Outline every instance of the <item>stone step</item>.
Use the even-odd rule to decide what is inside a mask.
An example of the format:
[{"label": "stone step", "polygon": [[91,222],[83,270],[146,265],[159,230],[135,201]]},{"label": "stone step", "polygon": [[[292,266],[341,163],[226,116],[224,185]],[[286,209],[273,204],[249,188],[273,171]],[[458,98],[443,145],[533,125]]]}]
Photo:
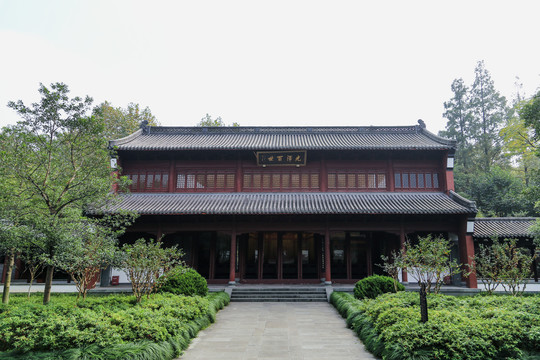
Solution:
[{"label": "stone step", "polygon": [[234,288],[233,291],[238,292],[291,292],[314,293],[325,293],[327,289],[323,288],[312,288],[314,289],[308,288],[304,289],[300,288],[298,289],[284,288],[259,288],[261,289],[255,288],[248,289],[244,288]]},{"label": "stone step", "polygon": [[244,302],[323,302],[327,302],[326,289],[321,287],[317,288],[311,287],[312,288],[284,287],[272,287],[270,288],[233,288],[231,294],[231,301]]},{"label": "stone step", "polygon": [[320,294],[324,294],[327,292],[325,291],[316,291],[318,292],[312,291],[284,291],[280,290],[268,291],[258,291],[252,290],[254,291],[249,291],[237,290],[233,289],[232,291],[235,293],[250,294],[256,293],[265,294],[279,293],[280,294],[315,294],[315,295]]},{"label": "stone step", "polygon": [[325,298],[269,298],[265,298],[251,297],[249,298],[238,298],[240,299],[231,298],[231,301],[238,302],[327,302],[326,296]]},{"label": "stone step", "polygon": [[253,294],[235,294],[233,293],[231,297],[234,299],[239,298],[259,297],[262,298],[326,298],[326,294],[263,294],[259,293]]}]

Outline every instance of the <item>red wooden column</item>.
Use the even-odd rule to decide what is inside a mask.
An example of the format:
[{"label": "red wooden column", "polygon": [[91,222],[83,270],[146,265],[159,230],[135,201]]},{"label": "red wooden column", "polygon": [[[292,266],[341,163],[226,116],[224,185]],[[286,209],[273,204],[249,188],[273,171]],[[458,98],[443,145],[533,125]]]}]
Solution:
[{"label": "red wooden column", "polygon": [[[401,222],[400,229],[400,246],[401,250],[403,250],[405,246],[405,232],[403,222]],[[402,269],[402,282],[407,283],[408,283],[408,275],[406,270],[404,269]]]},{"label": "red wooden column", "polygon": [[331,265],[330,244],[330,233],[328,227],[327,227],[325,231],[325,284],[331,285],[330,284],[332,283],[331,276]]},{"label": "red wooden column", "polygon": [[231,240],[230,261],[230,271],[229,284],[235,284],[236,272],[235,274],[236,258],[236,250],[237,246],[236,245],[237,237],[236,230],[233,230],[231,236]]},{"label": "red wooden column", "polygon": [[171,159],[169,165],[168,187],[168,191],[169,193],[173,193],[175,189],[175,170],[176,164],[175,160]]},{"label": "red wooden column", "polygon": [[[460,230],[458,236],[458,242],[460,258],[460,263],[465,264],[472,265],[472,258],[474,255],[474,245],[472,233],[473,233],[473,229],[468,229],[467,224],[468,220],[467,217],[463,217],[460,222]],[[475,273],[471,273],[466,279],[467,287],[472,288],[477,288],[477,278]],[[469,270],[466,266],[463,271],[467,271]]]}]

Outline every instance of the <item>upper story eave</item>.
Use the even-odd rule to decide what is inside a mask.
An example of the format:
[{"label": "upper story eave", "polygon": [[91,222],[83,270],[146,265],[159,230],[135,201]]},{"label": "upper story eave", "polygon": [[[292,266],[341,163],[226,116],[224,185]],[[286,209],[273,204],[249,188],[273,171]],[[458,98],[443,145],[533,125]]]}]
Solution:
[{"label": "upper story eave", "polygon": [[124,138],[110,141],[110,147],[120,151],[142,151],[219,150],[394,150],[456,150],[456,141],[442,138],[426,130],[424,124],[409,126],[375,126],[353,127],[164,127],[144,126],[136,132]]}]

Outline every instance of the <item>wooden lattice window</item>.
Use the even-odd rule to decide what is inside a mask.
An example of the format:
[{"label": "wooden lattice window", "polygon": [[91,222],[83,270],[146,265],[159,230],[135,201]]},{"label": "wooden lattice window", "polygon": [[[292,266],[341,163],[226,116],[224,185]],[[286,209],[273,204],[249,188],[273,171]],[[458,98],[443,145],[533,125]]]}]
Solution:
[{"label": "wooden lattice window", "polygon": [[440,189],[439,177],[439,173],[433,170],[414,170],[404,169],[402,170],[396,170],[394,173],[394,184],[396,189],[408,189],[427,190]]},{"label": "wooden lattice window", "polygon": [[223,191],[227,192],[234,191],[235,185],[235,175],[234,171],[220,170],[204,170],[178,169],[176,175],[176,192],[216,192]]},{"label": "wooden lattice window", "polygon": [[132,192],[166,192],[168,189],[169,175],[167,171],[163,170],[144,170],[133,170],[125,174],[131,181],[128,189]]},{"label": "wooden lattice window", "polygon": [[243,187],[244,191],[298,191],[319,190],[319,171],[298,172],[287,170],[273,171],[245,170],[243,177]]},{"label": "wooden lattice window", "polygon": [[331,169],[328,173],[328,186],[329,190],[377,190],[386,189],[386,173],[382,171],[363,171],[351,169]]}]

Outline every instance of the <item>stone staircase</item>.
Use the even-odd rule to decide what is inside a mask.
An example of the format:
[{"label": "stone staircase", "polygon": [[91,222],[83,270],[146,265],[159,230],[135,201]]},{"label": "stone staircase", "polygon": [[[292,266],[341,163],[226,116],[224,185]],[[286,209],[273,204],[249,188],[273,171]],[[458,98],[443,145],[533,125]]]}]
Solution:
[{"label": "stone staircase", "polygon": [[327,302],[327,295],[325,287],[304,287],[293,286],[289,287],[236,287],[232,289],[231,297],[231,301],[238,302]]}]

